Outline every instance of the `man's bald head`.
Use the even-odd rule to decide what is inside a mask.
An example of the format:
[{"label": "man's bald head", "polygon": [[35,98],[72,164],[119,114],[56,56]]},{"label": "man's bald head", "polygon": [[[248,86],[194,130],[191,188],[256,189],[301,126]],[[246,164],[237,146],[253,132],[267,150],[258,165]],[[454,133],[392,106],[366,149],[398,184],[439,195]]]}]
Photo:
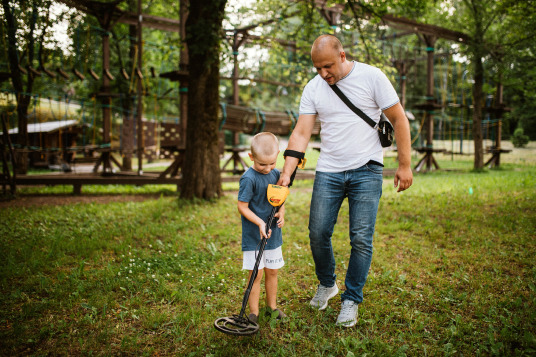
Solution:
[{"label": "man's bald head", "polygon": [[312,58],[313,58],[320,54],[326,54],[330,52],[337,54],[343,51],[343,47],[341,43],[338,38],[332,35],[320,35],[314,42],[312,46],[311,53]]},{"label": "man's bald head", "polygon": [[352,64],[346,60],[346,56],[341,43],[334,35],[320,35],[314,42],[311,51],[311,58],[314,66],[321,77],[331,86],[348,74],[352,68]]}]

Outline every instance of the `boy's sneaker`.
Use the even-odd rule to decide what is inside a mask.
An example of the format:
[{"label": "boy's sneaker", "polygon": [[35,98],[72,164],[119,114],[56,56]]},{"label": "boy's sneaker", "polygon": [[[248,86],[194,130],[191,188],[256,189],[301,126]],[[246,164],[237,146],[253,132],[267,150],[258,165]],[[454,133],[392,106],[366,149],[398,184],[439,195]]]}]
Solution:
[{"label": "boy's sneaker", "polygon": [[358,305],[356,302],[349,300],[343,300],[340,313],[337,320],[336,325],[340,326],[349,327],[354,326],[357,322]]},{"label": "boy's sneaker", "polygon": [[256,324],[258,323],[258,316],[252,313],[250,313],[248,317],[249,321],[250,321]]},{"label": "boy's sneaker", "polygon": [[267,307],[266,310],[265,314],[268,318],[269,316],[271,319],[274,314],[274,312],[277,312],[277,315],[274,317],[278,320],[280,320],[287,317],[287,315],[279,309],[277,308],[273,310],[269,307]]},{"label": "boy's sneaker", "polygon": [[339,290],[336,283],[333,287],[326,287],[320,284],[319,283],[316,294],[310,302],[310,305],[319,310],[324,310],[327,306],[329,298],[330,299],[338,294]]}]

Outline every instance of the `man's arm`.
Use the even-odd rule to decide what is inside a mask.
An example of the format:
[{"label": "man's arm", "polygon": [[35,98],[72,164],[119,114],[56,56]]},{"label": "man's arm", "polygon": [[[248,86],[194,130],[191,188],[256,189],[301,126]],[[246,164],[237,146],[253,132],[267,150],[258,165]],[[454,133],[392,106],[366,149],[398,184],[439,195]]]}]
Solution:
[{"label": "man's arm", "polygon": [[397,146],[399,166],[395,174],[394,182],[394,186],[398,188],[397,193],[405,190],[411,186],[413,181],[413,176],[411,168],[411,138],[409,126],[409,122],[406,116],[403,108],[399,102],[397,104],[383,111],[384,113],[391,122],[393,124]]},{"label": "man's arm", "polygon": [[[289,139],[287,149],[301,152],[305,152],[313,130],[316,118],[316,115],[312,114],[303,114],[299,116],[298,121]],[[298,159],[293,157],[287,156],[285,159],[285,163],[278,182],[278,185],[284,186],[288,186],[290,182],[290,177],[294,171],[298,163]]]}]

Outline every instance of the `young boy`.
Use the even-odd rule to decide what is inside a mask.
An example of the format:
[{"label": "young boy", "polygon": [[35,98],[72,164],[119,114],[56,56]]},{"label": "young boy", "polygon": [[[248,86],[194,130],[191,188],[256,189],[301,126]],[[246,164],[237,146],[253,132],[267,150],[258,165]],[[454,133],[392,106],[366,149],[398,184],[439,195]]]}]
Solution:
[{"label": "young boy", "polygon": [[268,132],[263,132],[254,136],[251,143],[251,152],[249,156],[254,164],[241,176],[238,197],[238,210],[242,217],[242,235],[243,269],[249,270],[248,282],[254,267],[261,237],[269,237],[258,270],[258,274],[249,296],[250,320],[256,323],[258,321],[259,309],[260,284],[264,270],[265,276],[266,302],[270,312],[277,311],[279,320],[286,316],[282,311],[276,308],[277,284],[277,277],[278,269],[284,265],[281,246],[282,242],[282,235],[281,228],[284,224],[284,204],[280,209],[267,235],[266,234],[266,221],[273,208],[267,200],[267,189],[269,184],[276,184],[280,176],[280,172],[275,168],[277,157],[279,153],[279,144],[276,136]]}]

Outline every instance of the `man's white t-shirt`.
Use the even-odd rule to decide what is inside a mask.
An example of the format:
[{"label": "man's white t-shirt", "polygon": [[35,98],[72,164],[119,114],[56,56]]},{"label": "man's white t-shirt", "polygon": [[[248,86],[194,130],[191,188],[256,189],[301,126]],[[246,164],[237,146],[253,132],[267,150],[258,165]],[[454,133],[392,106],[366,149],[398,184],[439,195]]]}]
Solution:
[{"label": "man's white t-shirt", "polygon": [[[321,124],[321,150],[316,170],[322,172],[340,172],[359,168],[371,160],[383,163],[383,153],[377,131],[356,114],[342,101],[321,76],[317,74],[306,86],[303,91],[300,105],[299,114],[316,114]],[[399,98],[392,84],[380,69],[363,63],[353,62],[353,67],[349,73],[340,80],[336,84],[352,103],[378,123],[382,111],[398,103]]]}]

